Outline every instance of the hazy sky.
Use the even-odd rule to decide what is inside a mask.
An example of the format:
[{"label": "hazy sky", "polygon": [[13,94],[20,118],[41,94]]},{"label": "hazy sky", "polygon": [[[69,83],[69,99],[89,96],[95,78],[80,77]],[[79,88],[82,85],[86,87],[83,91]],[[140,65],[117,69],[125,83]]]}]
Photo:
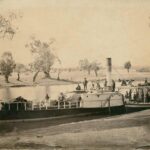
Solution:
[{"label": "hazy sky", "polygon": [[150,0],[125,0],[127,1],[119,0],[0,0],[0,13],[6,15],[7,15],[9,11],[20,12],[24,16],[17,20],[16,24],[18,25],[19,29],[13,40],[4,39],[0,39],[0,56],[5,51],[11,51],[14,57],[17,62],[27,63],[31,62],[32,57],[29,50],[23,46],[30,40],[30,36],[35,35],[39,39],[47,41],[51,38],[55,38],[56,40],[55,46],[58,55],[62,61],[62,66],[77,66],[79,59],[87,58],[90,60],[97,60],[104,63],[105,57],[113,57],[113,65],[123,65],[125,61],[131,60],[133,65],[149,65],[150,61],[150,22]]}]

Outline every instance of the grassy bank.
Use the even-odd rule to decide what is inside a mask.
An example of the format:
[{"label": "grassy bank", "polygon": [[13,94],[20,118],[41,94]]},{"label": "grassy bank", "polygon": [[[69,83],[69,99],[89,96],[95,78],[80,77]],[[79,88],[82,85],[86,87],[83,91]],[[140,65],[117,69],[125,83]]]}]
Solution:
[{"label": "grassy bank", "polygon": [[[17,81],[17,74],[13,73],[10,77],[9,79],[10,83],[5,83],[4,77],[2,76],[0,76],[0,87],[12,86],[16,87],[23,86],[42,85],[58,85],[74,83],[83,81],[85,77],[89,80],[100,80],[106,78],[105,70],[99,70],[97,78],[94,73],[95,72],[91,72],[91,74],[89,75],[84,71],[74,71],[68,72],[70,71],[65,71],[61,72],[60,76],[60,80],[57,80],[57,73],[51,73],[51,79],[45,79],[43,74],[41,73],[40,72],[34,84],[33,81],[33,76],[34,74],[29,72],[21,74],[21,81]],[[132,69],[128,74],[126,70],[121,70],[121,69],[119,70],[113,70],[112,73],[112,77],[114,80],[123,79],[130,79],[139,80],[143,80],[144,82],[145,78],[148,78],[150,81],[150,73],[137,72],[133,70]]]},{"label": "grassy bank", "polygon": [[14,74],[11,74],[13,75],[9,77],[9,83],[6,83],[3,76],[0,76],[0,86],[1,88],[6,87],[22,87],[26,86],[41,85],[59,85],[72,84],[77,82],[67,79],[62,79],[58,80],[56,77],[48,78],[44,78],[43,74],[40,74],[37,78],[35,82],[33,82],[33,74],[31,73],[25,74],[21,74],[21,78],[19,82],[16,78],[17,78],[17,76],[14,72]]}]

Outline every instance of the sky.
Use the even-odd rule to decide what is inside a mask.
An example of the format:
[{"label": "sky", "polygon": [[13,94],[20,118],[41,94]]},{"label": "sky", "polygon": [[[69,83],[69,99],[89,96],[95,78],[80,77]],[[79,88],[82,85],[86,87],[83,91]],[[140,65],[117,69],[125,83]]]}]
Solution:
[{"label": "sky", "polygon": [[10,12],[15,12],[21,14],[22,17],[15,20],[14,24],[18,26],[19,28],[16,34],[12,40],[7,39],[0,39],[0,55],[6,51],[11,51],[16,62],[27,64],[31,62],[33,59],[29,49],[25,48],[26,43],[30,42],[30,37],[34,36],[42,41],[47,41],[53,37],[56,41],[54,44],[55,49],[58,56],[61,59],[63,67],[72,67],[77,66],[80,59],[88,58],[90,62],[96,60],[105,65],[105,58],[112,57],[113,65],[119,66],[123,66],[124,63],[129,60],[133,66],[150,66],[150,60],[149,58],[150,54],[150,1],[146,0],[128,0],[124,1],[120,0],[0,0],[0,14],[6,16]]}]

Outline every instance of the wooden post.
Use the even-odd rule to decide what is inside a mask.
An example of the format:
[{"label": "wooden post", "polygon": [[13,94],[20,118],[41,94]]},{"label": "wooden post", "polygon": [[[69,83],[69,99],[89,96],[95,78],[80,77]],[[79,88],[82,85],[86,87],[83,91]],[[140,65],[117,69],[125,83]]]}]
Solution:
[{"label": "wooden post", "polygon": [[26,112],[26,103],[24,103],[25,109]]},{"label": "wooden post", "polygon": [[78,100],[76,103],[76,108],[78,108]]},{"label": "wooden post", "polygon": [[18,101],[17,103],[17,112],[18,110]]},{"label": "wooden post", "polygon": [[34,109],[33,101],[31,105],[33,106],[31,106],[33,111]]},{"label": "wooden post", "polygon": [[60,101],[58,101],[58,109],[60,109]]},{"label": "wooden post", "polygon": [[146,103],[146,98],[147,90],[148,89],[144,88],[144,103]]},{"label": "wooden post", "polygon": [[8,105],[8,109],[10,112],[10,102]]},{"label": "wooden post", "polygon": [[69,102],[69,108],[71,108],[71,102]]},{"label": "wooden post", "polygon": [[111,114],[111,109],[110,106],[111,108],[110,103],[110,97],[108,100],[108,104],[109,114]]},{"label": "wooden post", "polygon": [[64,110],[66,108],[65,104],[65,100],[64,103]]},{"label": "wooden post", "polygon": [[39,108],[41,111],[41,101],[39,104]]}]

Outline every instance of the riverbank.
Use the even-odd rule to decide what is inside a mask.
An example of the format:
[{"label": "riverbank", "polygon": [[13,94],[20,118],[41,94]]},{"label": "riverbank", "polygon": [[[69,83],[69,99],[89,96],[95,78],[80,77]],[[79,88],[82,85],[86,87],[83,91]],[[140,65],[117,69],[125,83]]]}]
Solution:
[{"label": "riverbank", "polygon": [[27,130],[19,130],[18,131],[16,127],[12,132],[8,133],[4,133],[0,137],[0,148],[11,149],[29,149],[60,150],[80,150],[84,149],[89,150],[100,150],[98,149],[107,150],[131,150],[150,149],[150,110],[145,110],[147,111],[143,111],[135,113],[117,116],[105,118],[96,118],[92,120],[88,120],[84,121],[68,123],[54,125],[42,128],[33,129]]},{"label": "riverbank", "polygon": [[10,83],[6,83],[3,76],[0,76],[0,88],[7,87],[20,87],[33,86],[37,85],[41,86],[48,85],[60,85],[73,84],[77,82],[65,79],[60,79],[60,80],[53,78],[42,78],[42,77],[37,79],[37,81],[35,82],[32,81],[32,77],[31,75],[25,76],[26,75],[22,76],[22,77],[20,81],[16,80],[15,76],[14,75],[10,77],[9,82]]},{"label": "riverbank", "polygon": [[[105,70],[101,70],[98,72],[98,76],[95,76],[94,72],[91,72],[91,73],[89,76],[86,71],[65,71],[61,72],[60,76],[60,80],[57,80],[58,74],[52,72],[51,75],[52,78],[50,79],[46,79],[45,80],[44,75],[41,71],[37,77],[35,83],[33,83],[33,77],[34,73],[29,72],[23,73],[20,75],[20,81],[17,81],[17,75],[18,74],[14,73],[9,78],[10,83],[6,83],[3,76],[1,74],[0,77],[0,88],[5,87],[21,87],[25,86],[42,85],[62,85],[75,83],[79,82],[83,82],[84,78],[86,77],[88,81],[94,81],[101,80],[106,78]],[[130,73],[127,73],[126,70],[117,70],[117,73],[114,69],[112,72],[112,79],[116,80],[117,81],[119,79],[132,79],[138,81],[143,81],[143,83],[146,77],[149,81],[150,79],[150,73],[145,73],[137,72],[133,70],[130,71]]]}]

